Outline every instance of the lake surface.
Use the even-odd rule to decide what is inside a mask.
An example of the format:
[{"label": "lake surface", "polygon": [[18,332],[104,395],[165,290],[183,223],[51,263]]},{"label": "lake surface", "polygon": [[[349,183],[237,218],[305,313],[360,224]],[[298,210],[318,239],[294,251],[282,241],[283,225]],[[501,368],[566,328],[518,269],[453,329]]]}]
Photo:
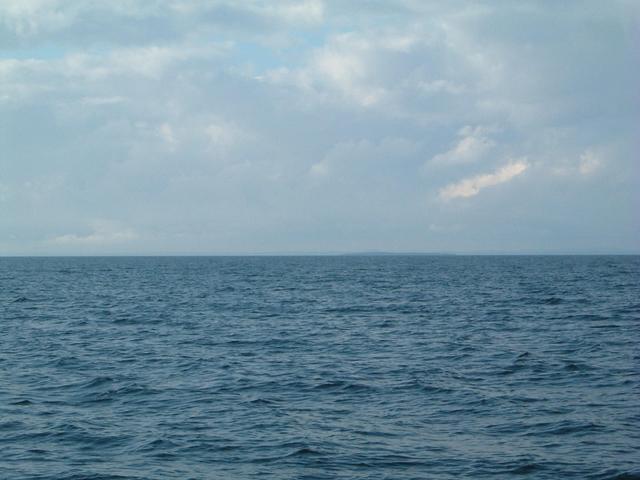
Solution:
[{"label": "lake surface", "polygon": [[5,479],[458,479],[463,478],[640,479],[640,256],[537,257],[441,256],[322,257],[0,258],[0,478]]}]

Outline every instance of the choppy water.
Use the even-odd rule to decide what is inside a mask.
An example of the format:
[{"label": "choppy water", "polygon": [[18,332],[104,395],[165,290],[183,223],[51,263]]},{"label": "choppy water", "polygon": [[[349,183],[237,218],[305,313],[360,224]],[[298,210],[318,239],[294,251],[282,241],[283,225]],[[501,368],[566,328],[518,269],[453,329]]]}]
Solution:
[{"label": "choppy water", "polygon": [[0,479],[395,479],[525,478],[640,479],[640,257],[406,257],[0,258]]}]

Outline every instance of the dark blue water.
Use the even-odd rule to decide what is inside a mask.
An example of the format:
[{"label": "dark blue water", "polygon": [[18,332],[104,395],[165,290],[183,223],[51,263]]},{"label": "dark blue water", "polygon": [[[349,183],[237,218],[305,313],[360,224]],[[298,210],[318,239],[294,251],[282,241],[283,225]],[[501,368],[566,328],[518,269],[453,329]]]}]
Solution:
[{"label": "dark blue water", "polygon": [[461,478],[640,479],[640,257],[396,257],[94,258],[0,258],[0,479],[457,479]]}]

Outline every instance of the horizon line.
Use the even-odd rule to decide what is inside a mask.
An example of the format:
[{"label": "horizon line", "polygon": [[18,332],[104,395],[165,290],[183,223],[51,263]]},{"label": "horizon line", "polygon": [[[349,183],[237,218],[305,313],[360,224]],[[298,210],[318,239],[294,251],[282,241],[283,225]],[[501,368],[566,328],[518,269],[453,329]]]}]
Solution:
[{"label": "horizon line", "polygon": [[242,252],[194,253],[184,252],[164,253],[160,252],[148,253],[89,253],[65,254],[43,253],[19,254],[0,254],[0,258],[129,258],[192,257],[196,258],[201,257],[348,257],[352,256],[357,257],[428,256],[436,257],[453,256],[640,256],[640,251],[602,251],[568,252],[563,251],[551,252],[537,252],[533,251],[515,252],[435,252],[396,251],[356,251],[352,252]]}]

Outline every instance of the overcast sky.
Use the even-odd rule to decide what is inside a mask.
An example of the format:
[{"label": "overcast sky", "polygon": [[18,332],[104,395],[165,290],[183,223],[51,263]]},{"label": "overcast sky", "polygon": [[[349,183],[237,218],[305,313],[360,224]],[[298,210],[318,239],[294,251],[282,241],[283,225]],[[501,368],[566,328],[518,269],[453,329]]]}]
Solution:
[{"label": "overcast sky", "polygon": [[134,0],[1,0],[0,5],[0,254],[173,254],[395,251],[491,253],[640,252],[640,2],[632,0],[529,1],[317,0],[298,1]]}]

